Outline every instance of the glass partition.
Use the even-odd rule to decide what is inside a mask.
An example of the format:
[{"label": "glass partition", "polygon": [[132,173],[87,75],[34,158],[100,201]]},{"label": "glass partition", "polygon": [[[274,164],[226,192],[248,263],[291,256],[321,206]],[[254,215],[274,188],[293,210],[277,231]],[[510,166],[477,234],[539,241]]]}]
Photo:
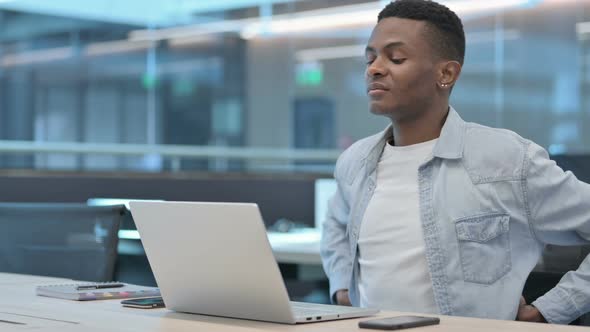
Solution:
[{"label": "glass partition", "polygon": [[[226,0],[222,1],[172,0],[91,1],[83,3],[67,0],[0,0],[0,169],[111,171],[313,172],[329,174],[339,153],[354,141],[383,129],[388,120],[368,114],[364,83],[364,47],[379,11],[388,1],[336,0]],[[467,36],[467,55],[462,76],[452,95],[452,104],[466,120],[510,129],[546,147],[553,154],[589,153],[590,120],[588,94],[590,35],[590,1],[527,0],[485,1],[442,0],[463,18]]]}]

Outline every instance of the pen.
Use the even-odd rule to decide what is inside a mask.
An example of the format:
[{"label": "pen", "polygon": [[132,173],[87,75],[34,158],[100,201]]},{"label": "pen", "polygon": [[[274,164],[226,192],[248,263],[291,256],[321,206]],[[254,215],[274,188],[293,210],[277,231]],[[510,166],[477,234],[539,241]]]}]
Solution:
[{"label": "pen", "polygon": [[19,325],[26,325],[25,323],[13,321],[6,320],[0,319],[0,323],[5,323]]},{"label": "pen", "polygon": [[110,283],[106,284],[100,284],[84,285],[78,286],[77,285],[76,290],[85,290],[98,289],[117,288],[123,287],[125,285],[122,283]]}]

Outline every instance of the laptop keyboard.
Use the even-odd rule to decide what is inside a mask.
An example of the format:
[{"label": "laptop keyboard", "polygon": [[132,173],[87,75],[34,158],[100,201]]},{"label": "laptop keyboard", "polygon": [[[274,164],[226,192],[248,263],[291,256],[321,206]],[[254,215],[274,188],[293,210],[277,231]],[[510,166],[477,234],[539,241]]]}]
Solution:
[{"label": "laptop keyboard", "polygon": [[343,306],[329,305],[318,304],[312,303],[298,302],[290,301],[293,313],[296,317],[309,316],[336,314],[354,313],[358,312],[359,308]]}]

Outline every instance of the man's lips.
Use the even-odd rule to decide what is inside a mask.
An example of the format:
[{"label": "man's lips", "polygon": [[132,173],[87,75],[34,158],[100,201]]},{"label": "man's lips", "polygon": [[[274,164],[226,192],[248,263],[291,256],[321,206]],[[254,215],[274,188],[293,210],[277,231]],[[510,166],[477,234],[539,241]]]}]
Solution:
[{"label": "man's lips", "polygon": [[367,88],[367,93],[370,95],[375,95],[383,93],[389,90],[389,88],[385,85],[381,83],[373,82],[374,83],[370,83]]}]

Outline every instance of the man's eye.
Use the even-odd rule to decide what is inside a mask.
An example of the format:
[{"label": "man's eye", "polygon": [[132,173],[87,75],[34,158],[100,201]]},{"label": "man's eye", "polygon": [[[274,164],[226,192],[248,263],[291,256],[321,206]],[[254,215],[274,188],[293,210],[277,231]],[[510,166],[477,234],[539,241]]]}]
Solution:
[{"label": "man's eye", "polygon": [[407,59],[403,58],[394,58],[390,60],[395,64],[401,64]]},{"label": "man's eye", "polygon": [[369,65],[373,63],[374,61],[374,59],[367,59],[366,62],[367,65]]}]

